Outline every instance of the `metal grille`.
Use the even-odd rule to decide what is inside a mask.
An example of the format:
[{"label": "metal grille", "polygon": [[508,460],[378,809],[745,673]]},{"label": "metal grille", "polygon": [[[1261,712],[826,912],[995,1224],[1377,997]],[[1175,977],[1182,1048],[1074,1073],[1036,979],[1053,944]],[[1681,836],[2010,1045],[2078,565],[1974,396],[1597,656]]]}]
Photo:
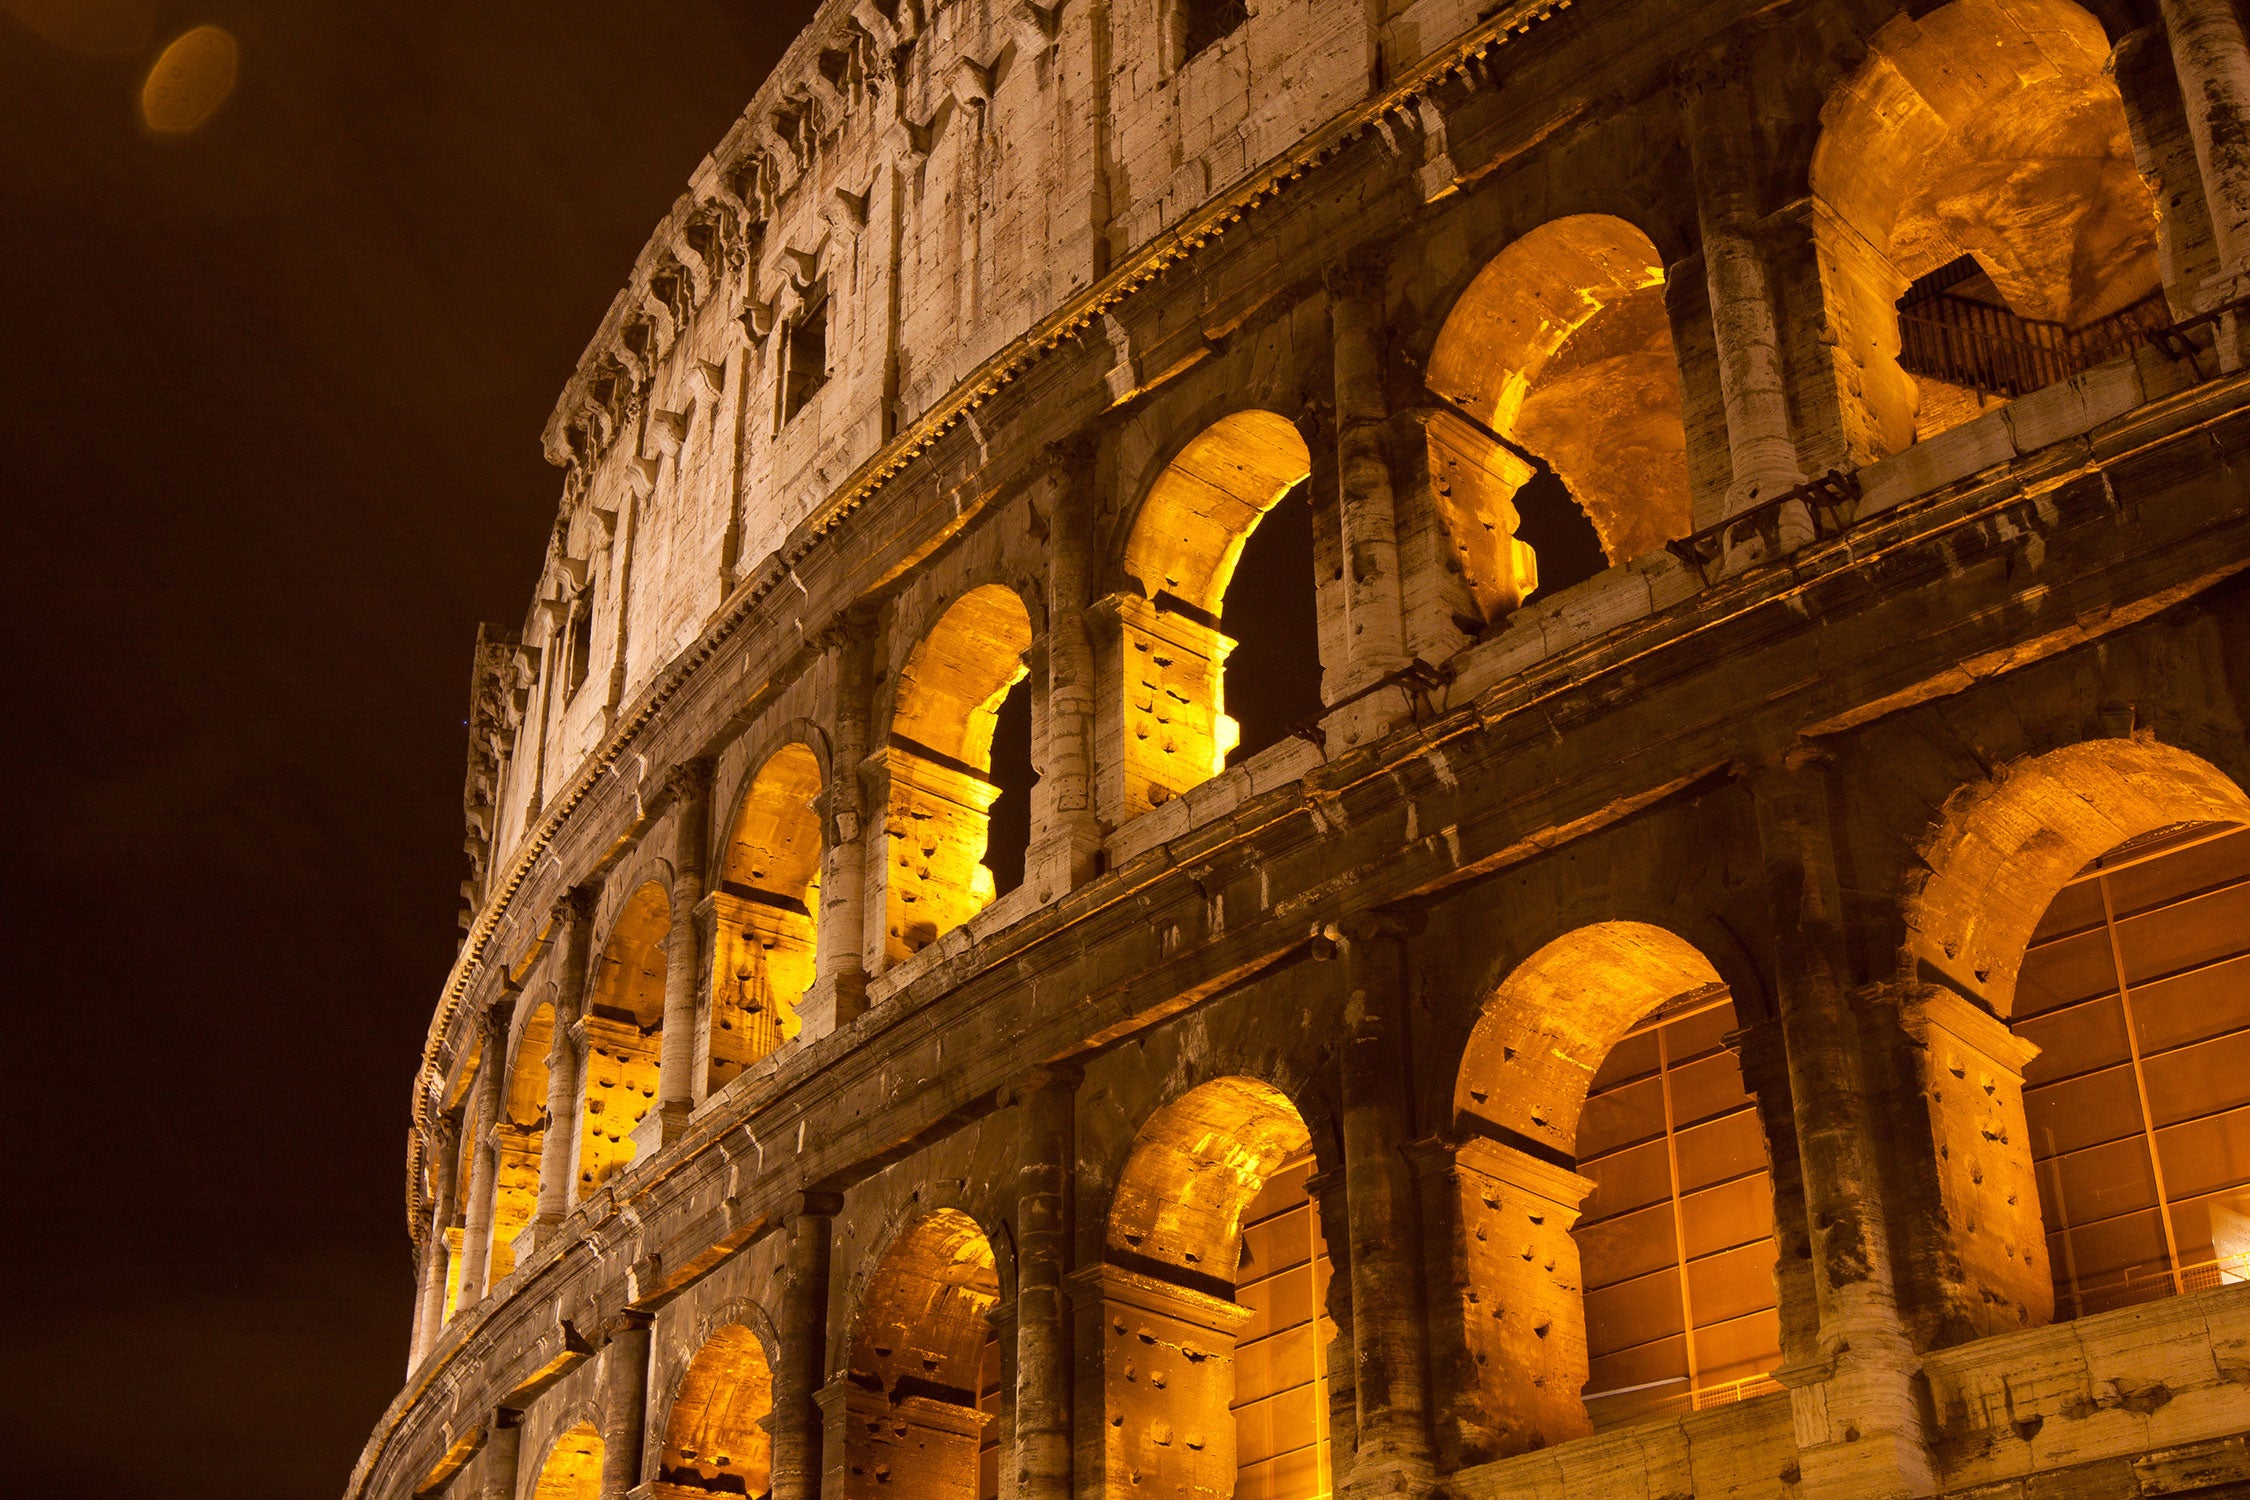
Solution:
[{"label": "metal grille", "polygon": [[1966,258],[1918,282],[1898,306],[1901,343],[1899,363],[1908,373],[1971,389],[1981,395],[2012,399],[2066,379],[2125,352],[2140,334],[2169,326],[2172,317],[2160,290],[2119,311],[2074,330],[2056,322],[2022,318],[2006,307],[1946,290],[1979,274],[1974,262]]}]

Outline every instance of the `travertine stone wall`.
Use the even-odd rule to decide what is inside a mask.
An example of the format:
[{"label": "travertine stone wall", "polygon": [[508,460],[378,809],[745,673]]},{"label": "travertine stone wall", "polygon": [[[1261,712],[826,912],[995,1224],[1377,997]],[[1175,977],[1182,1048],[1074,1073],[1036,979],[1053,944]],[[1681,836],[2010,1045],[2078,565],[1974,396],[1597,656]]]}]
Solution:
[{"label": "travertine stone wall", "polygon": [[[651,237],[547,424],[563,497],[531,605],[475,647],[462,945],[414,1083],[407,1209],[418,1260],[411,1371],[350,1480],[350,1496],[1042,1500],[1234,1492],[1238,1333],[1277,1324],[1243,1258],[1242,1217],[1284,1162],[1326,1249],[1324,1305],[1296,1310],[1320,1365],[1255,1387],[1324,1392],[1330,1491],[1352,1496],[2218,1494],[2250,1484],[2244,1287],[2231,1283],[2058,1325],[2010,1014],[2026,942],[2061,883],[2108,848],[2180,824],[2250,822],[2250,377],[2241,373],[2241,156],[2227,112],[2250,62],[2238,12],[2205,0],[1798,1],[830,0]],[[1771,1200],[1773,1346],[1750,1384],[1684,1388],[1668,1410],[1595,1431],[1579,1248],[1579,1110],[1620,1038],[1725,1000],[1739,1027],[1712,1056]],[[1957,253],[1973,253],[2021,323],[2155,305],[2173,322],[2010,401],[1900,362],[1898,296]],[[1229,675],[1262,670],[1221,631],[1226,604],[1291,591],[1316,604],[1322,716],[1230,764]],[[988,859],[995,710],[1020,682],[1033,724],[1025,882],[995,899]],[[1247,576],[1238,562],[1265,509],[1301,483],[1312,515],[1312,577]],[[1569,588],[1541,577],[1542,505],[1577,503],[1609,566]],[[1646,1243],[1672,1257],[1690,1350],[1693,1216],[1675,1159]],[[1666,1101],[1651,1141],[1691,1154]]]}]

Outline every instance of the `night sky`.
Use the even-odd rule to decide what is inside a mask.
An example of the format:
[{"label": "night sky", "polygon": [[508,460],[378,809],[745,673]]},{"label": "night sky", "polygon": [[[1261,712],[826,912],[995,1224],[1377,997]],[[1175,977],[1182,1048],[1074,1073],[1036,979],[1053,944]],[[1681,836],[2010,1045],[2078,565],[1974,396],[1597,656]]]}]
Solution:
[{"label": "night sky", "polygon": [[[425,1024],[456,946],[466,694],[476,621],[521,622],[560,490],[537,436],[558,392],[648,233],[812,10],[811,0],[656,0],[634,5],[483,0],[457,5],[331,0],[0,0],[0,484],[7,713],[6,1006],[18,1177],[10,1194],[0,1490],[15,1500],[334,1496],[404,1370],[413,1281],[401,1204],[408,1093]],[[141,82],[168,41],[203,22],[240,40],[236,90],[200,130],[162,138],[140,123]]]}]

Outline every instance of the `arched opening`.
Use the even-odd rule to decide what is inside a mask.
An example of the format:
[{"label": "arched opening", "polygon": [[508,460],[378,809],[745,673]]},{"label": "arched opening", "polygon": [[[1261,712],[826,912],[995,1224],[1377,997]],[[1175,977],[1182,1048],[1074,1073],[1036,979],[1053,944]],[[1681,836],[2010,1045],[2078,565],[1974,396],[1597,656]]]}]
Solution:
[{"label": "arched opening", "polygon": [[917,952],[979,911],[998,894],[994,874],[986,864],[993,806],[1003,791],[994,779],[993,756],[1001,709],[1012,688],[1027,675],[1023,656],[1033,643],[1029,618],[1021,599],[1005,585],[985,585],[959,598],[912,651],[900,675],[887,755],[890,784],[885,875],[888,958],[894,962]]},{"label": "arched opening", "polygon": [[1671,334],[1661,257],[1647,235],[1620,218],[1579,214],[1551,221],[1510,244],[1479,272],[1448,316],[1429,358],[1427,386],[1460,416],[1433,416],[1427,427],[1433,495],[1477,605],[1489,621],[1520,605],[1536,588],[1559,589],[1693,531],[1679,370]]},{"label": "arched opening", "polygon": [[548,1057],[553,1037],[554,1011],[543,1003],[526,1022],[518,1038],[502,1114],[494,1131],[498,1152],[489,1275],[495,1283],[513,1272],[517,1238],[537,1215],[542,1154],[547,1125]]},{"label": "arched opening", "polygon": [[1740,1399],[1780,1363],[1770,1171],[1762,1129],[1726,1039],[1737,1025],[1730,994],[1709,961],[1688,942],[1657,926],[1620,920],[1578,929],[1543,946],[1516,969],[1487,1002],[1465,1053],[1455,1091],[1456,1130],[1465,1138],[1453,1161],[1452,1231],[1464,1277],[1462,1327],[1440,1337],[1480,1400],[1451,1417],[1469,1451],[1507,1453],[1644,1418]]},{"label": "arched opening", "polygon": [[[1217,774],[1242,742],[1237,722],[1226,712],[1226,668],[1237,643],[1222,628],[1232,584],[1254,530],[1311,472],[1310,452],[1294,424],[1273,412],[1249,409],[1222,418],[1197,435],[1158,476],[1135,519],[1122,560],[1128,588],[1118,599],[1123,647],[1123,804],[1126,817],[1166,801]],[[1308,659],[1317,674],[1318,636],[1302,634],[1303,624],[1318,618],[1280,602],[1285,594],[1313,597],[1309,508],[1302,518],[1287,510],[1271,556],[1257,557],[1256,589],[1246,601],[1263,624],[1295,628],[1262,645],[1274,660],[1255,669],[1267,688],[1302,682]],[[1277,718],[1303,705],[1283,697],[1272,714]]]},{"label": "arched opening", "polygon": [[585,1019],[587,1039],[579,1168],[581,1194],[595,1190],[632,1160],[636,1149],[631,1133],[653,1106],[657,1090],[666,978],[666,943],[670,926],[669,897],[661,884],[651,880],[637,889],[620,912],[599,963]]},{"label": "arched opening", "polygon": [[2107,66],[2111,47],[2099,21],[2069,0],[1956,0],[1916,19],[1901,14],[1874,34],[1866,61],[1829,97],[1811,167],[1824,291],[1847,385],[1867,404],[1857,443],[1877,458],[2122,353],[2141,330],[2169,323],[2160,284],[2156,202],[2136,168],[2125,110]]},{"label": "arched opening", "polygon": [[823,1401],[831,1416],[830,1437],[845,1452],[845,1494],[853,1500],[887,1496],[903,1500],[989,1500],[997,1494],[997,1449],[985,1440],[996,1406],[999,1348],[988,1316],[998,1301],[999,1287],[993,1249],[973,1219],[947,1208],[918,1220],[892,1243],[868,1285],[855,1322],[841,1401]]},{"label": "arched opening", "polygon": [[[2250,1278],[2250,836],[2250,796],[2206,761],[2151,741],[2119,739],[2071,745],[2012,766],[2002,779],[1959,797],[1925,855],[1933,871],[1908,913],[1909,952],[1949,1013],[1944,1064],[1960,1079],[1973,1066],[1995,1104],[1933,1111],[1932,1128],[1944,1156],[1977,1163],[1977,1184],[2011,1186],[2032,1175],[2013,1213],[1942,1173],[1964,1244],[1956,1253],[1986,1281],[2011,1290],[2027,1321],[2076,1316]],[[1982,1245],[1996,1228],[2008,1238],[1997,1250]]]},{"label": "arched opening", "polygon": [[799,1032],[797,1002],[814,981],[822,847],[821,826],[813,805],[822,788],[819,762],[809,747],[796,741],[774,753],[757,772],[743,795],[724,848],[719,882],[711,897],[713,924],[708,1089],[716,1091]]},{"label": "arched opening", "polygon": [[771,1440],[765,1423],[771,1412],[771,1376],[764,1346],[749,1328],[734,1323],[717,1330],[695,1354],[677,1392],[666,1427],[655,1492],[659,1500],[697,1500],[709,1496],[762,1497],[771,1491]]},{"label": "arched opening", "polygon": [[532,1500],[599,1500],[604,1444],[592,1422],[581,1422],[560,1435],[551,1446],[538,1474]]},{"label": "arched opening", "polygon": [[1336,1330],[1325,1314],[1330,1264],[1308,1183],[1313,1169],[1309,1132],[1287,1098],[1267,1084],[1239,1077],[1205,1083],[1159,1111],[1142,1127],[1118,1186],[1108,1223],[1102,1279],[1107,1472],[1132,1475],[1160,1493],[1306,1500],[1333,1492],[1327,1359]]}]

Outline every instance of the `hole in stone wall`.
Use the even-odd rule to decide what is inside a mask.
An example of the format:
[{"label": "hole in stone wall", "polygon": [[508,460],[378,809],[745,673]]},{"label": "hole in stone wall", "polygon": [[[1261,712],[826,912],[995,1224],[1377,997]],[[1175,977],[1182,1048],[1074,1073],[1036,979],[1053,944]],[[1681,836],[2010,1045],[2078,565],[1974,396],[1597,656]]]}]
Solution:
[{"label": "hole in stone wall", "polygon": [[1031,832],[1031,787],[1037,779],[1032,762],[1031,682],[1028,676],[1012,688],[997,713],[991,751],[990,779],[1000,792],[989,812],[988,840],[984,862],[993,875],[995,896],[1003,896],[1022,884]]},{"label": "hole in stone wall", "polygon": [[1594,525],[1550,466],[1543,461],[1536,464],[1534,474],[1512,498],[1520,518],[1515,537],[1532,548],[1537,561],[1537,597],[1549,596],[1604,572],[1609,565]]},{"label": "hole in stone wall", "polygon": [[587,677],[591,653],[592,613],[589,602],[582,600],[569,621],[566,655],[566,697],[576,693]]},{"label": "hole in stone wall", "polygon": [[1222,606],[1221,631],[1238,642],[1223,671],[1225,711],[1239,724],[1240,738],[1227,763],[1236,765],[1287,737],[1293,727],[1317,720],[1323,711],[1309,483],[1301,480],[1256,522],[1245,543]]},{"label": "hole in stone wall", "polygon": [[828,379],[827,333],[828,301],[825,288],[814,292],[791,325],[786,346],[783,389],[783,421],[792,419]]},{"label": "hole in stone wall", "polygon": [[1178,0],[1176,22],[1180,38],[1180,58],[1184,62],[1231,34],[1245,23],[1248,17],[1246,0]]}]

